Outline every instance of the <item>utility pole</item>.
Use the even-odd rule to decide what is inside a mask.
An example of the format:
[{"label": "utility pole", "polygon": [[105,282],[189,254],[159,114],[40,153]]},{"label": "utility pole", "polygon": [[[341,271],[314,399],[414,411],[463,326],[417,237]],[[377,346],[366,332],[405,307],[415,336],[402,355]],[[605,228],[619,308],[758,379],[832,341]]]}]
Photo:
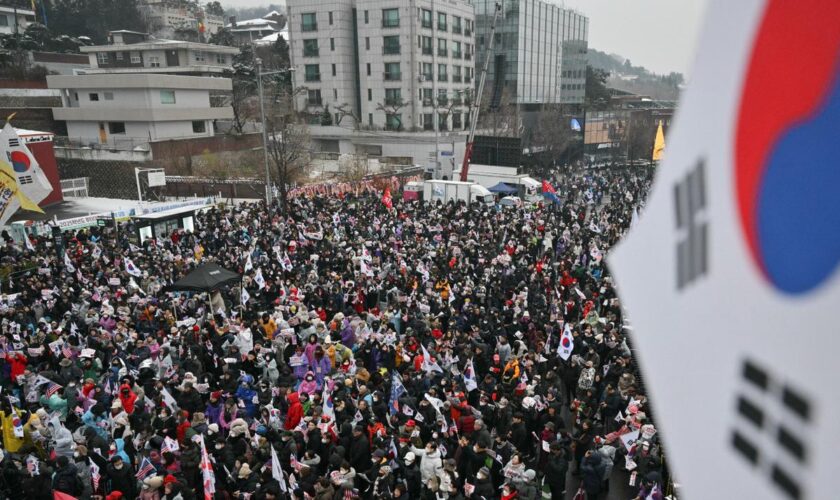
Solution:
[{"label": "utility pole", "polygon": [[[264,103],[264,97],[262,77],[272,75],[285,73],[294,71],[294,68],[290,68],[276,71],[262,72],[262,59],[256,58],[257,70],[258,95],[260,107],[260,113],[262,129],[263,155],[265,171],[265,188],[266,204],[270,206],[271,200],[270,171],[269,163],[268,148],[266,122]],[[294,108],[294,95],[292,95],[292,104]]]}]

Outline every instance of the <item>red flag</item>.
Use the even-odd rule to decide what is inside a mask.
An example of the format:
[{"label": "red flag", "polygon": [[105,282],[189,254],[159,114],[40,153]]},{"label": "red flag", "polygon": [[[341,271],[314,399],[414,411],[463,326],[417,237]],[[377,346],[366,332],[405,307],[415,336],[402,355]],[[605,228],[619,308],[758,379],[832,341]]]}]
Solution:
[{"label": "red flag", "polygon": [[545,193],[556,193],[556,191],[555,190],[547,180],[543,180],[542,183],[542,192]]},{"label": "red flag", "polygon": [[383,193],[382,200],[383,204],[390,210],[393,206],[393,204],[390,191],[390,187],[386,187]]}]

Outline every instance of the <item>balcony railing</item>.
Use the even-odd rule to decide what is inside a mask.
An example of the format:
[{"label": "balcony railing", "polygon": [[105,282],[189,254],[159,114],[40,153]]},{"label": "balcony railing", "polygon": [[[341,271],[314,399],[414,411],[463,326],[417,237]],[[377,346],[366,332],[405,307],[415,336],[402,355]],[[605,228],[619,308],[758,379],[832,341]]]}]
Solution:
[{"label": "balcony railing", "polygon": [[383,54],[388,55],[399,55],[401,51],[401,49],[400,45],[387,45],[383,46]]},{"label": "balcony railing", "polygon": [[443,49],[439,48],[437,52],[438,56],[441,57],[447,57],[448,55],[447,49]]},{"label": "balcony railing", "polygon": [[316,73],[314,74],[306,74],[305,77],[305,81],[310,82],[317,82],[321,81],[321,77],[320,73]]},{"label": "balcony railing", "polygon": [[384,80],[387,81],[400,81],[401,79],[401,73],[399,72],[385,72],[383,76]]},{"label": "balcony railing", "polygon": [[464,59],[467,60],[471,60],[472,58],[472,57],[471,53],[467,52],[465,53],[464,54]]},{"label": "balcony railing", "polygon": [[385,105],[390,106],[398,106],[403,104],[403,101],[401,97],[392,97],[390,98],[386,97],[384,101]]},{"label": "balcony railing", "polygon": [[433,24],[431,20],[422,20],[421,22],[421,26],[422,28],[431,29],[433,28]]},{"label": "balcony railing", "polygon": [[431,47],[423,47],[422,50],[422,54],[425,55],[433,55],[433,51]]},{"label": "balcony railing", "polygon": [[448,105],[449,100],[447,97],[443,96],[437,98],[438,104],[438,106],[444,106]]},{"label": "balcony railing", "polygon": [[462,79],[463,78],[459,75],[453,75],[452,80],[452,82],[457,83],[461,83]]},{"label": "balcony railing", "polygon": [[430,98],[426,98],[422,100],[423,107],[424,106],[432,106],[432,99]]},{"label": "balcony railing", "polygon": [[470,29],[465,29],[464,32],[464,36],[466,37],[470,37],[471,35],[472,34]]},{"label": "balcony railing", "polygon": [[423,81],[429,82],[433,81],[433,74],[431,73],[424,73],[422,74],[421,75],[421,79],[422,77]]},{"label": "balcony railing", "polygon": [[308,49],[304,48],[304,52],[303,53],[304,57],[318,57],[319,55],[319,50],[316,46],[316,48],[310,48]]},{"label": "balcony railing", "polygon": [[383,18],[382,23],[382,27],[385,28],[398,28],[400,24],[399,19],[395,19],[397,20]]},{"label": "balcony railing", "polygon": [[317,22],[315,23],[302,23],[301,26],[301,31],[304,32],[308,32],[317,31]]},{"label": "balcony railing", "polygon": [[452,57],[456,59],[461,59],[463,54],[462,53],[461,51],[454,51],[453,49],[452,53]]},{"label": "balcony railing", "polygon": [[306,101],[306,105],[309,106],[321,106],[323,101],[321,97],[317,97],[319,98],[307,98]]},{"label": "balcony railing", "polygon": [[444,74],[439,74],[438,77],[438,81],[441,82],[447,82],[448,80],[448,75]]}]

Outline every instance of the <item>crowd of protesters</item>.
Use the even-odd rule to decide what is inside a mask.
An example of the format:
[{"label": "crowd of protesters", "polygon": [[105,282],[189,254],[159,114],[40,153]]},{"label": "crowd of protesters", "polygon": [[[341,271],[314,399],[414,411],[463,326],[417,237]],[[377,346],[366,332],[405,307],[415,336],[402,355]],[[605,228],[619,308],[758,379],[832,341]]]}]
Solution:
[{"label": "crowd of protesters", "polygon": [[[572,173],[556,182],[556,199],[522,207],[407,202],[378,196],[295,198],[286,211],[263,203],[219,206],[197,215],[194,230],[138,243],[132,224],[64,233],[63,242],[41,236],[19,244],[6,237],[0,260],[10,274],[0,298],[0,417],[3,449],[0,458],[0,497],[17,498],[149,499],[472,499],[607,498],[609,485],[621,480],[627,498],[663,498],[661,450],[627,341],[628,329],[603,256],[631,226],[652,179],[650,170]],[[242,282],[208,294],[170,292],[166,287],[208,261],[243,275]]]}]

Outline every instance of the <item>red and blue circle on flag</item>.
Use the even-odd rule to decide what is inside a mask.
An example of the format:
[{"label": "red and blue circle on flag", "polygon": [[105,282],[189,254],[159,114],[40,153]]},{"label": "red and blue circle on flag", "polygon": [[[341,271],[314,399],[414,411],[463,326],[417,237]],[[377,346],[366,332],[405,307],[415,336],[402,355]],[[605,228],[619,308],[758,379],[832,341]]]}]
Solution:
[{"label": "red and blue circle on flag", "polygon": [[21,151],[12,151],[10,154],[10,160],[12,164],[14,171],[18,173],[25,173],[30,169],[31,165],[29,157],[25,153]]}]

